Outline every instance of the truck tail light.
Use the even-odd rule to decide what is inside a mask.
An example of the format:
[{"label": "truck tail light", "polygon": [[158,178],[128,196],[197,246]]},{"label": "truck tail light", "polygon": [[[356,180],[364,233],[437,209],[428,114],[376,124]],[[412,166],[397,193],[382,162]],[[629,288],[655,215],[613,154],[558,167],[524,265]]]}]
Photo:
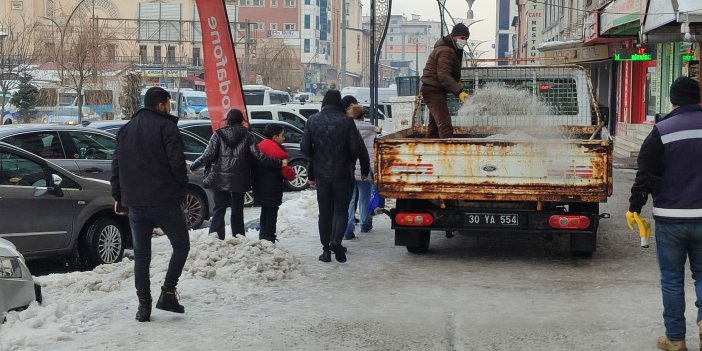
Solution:
[{"label": "truck tail light", "polygon": [[430,226],[433,222],[433,216],[429,213],[418,213],[404,212],[400,212],[395,215],[395,220],[398,225],[407,226]]},{"label": "truck tail light", "polygon": [[587,216],[577,215],[552,215],[549,219],[549,224],[552,228],[561,229],[587,229],[590,225],[590,220]]}]

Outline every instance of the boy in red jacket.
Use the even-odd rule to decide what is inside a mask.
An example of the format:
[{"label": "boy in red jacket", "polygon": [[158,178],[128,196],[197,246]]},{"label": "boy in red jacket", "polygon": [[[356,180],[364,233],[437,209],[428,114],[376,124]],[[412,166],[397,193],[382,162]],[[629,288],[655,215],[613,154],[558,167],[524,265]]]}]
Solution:
[{"label": "boy in red jacket", "polygon": [[[293,180],[296,175],[294,170],[290,167],[286,166],[281,169],[259,165],[257,165],[254,170],[253,189],[255,201],[261,206],[260,221],[259,239],[275,242],[276,238],[276,231],[277,215],[279,207],[282,202],[282,195],[284,187],[283,179]],[[281,144],[285,141],[284,128],[277,124],[270,124],[265,127],[264,132],[266,138],[257,145],[260,151],[267,156],[283,160],[288,158],[288,153]]]}]

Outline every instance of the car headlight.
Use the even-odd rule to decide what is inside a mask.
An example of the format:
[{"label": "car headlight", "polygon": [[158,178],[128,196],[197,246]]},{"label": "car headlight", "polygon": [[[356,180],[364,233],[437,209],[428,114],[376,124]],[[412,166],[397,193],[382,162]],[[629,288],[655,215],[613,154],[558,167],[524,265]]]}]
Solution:
[{"label": "car headlight", "polygon": [[0,279],[22,278],[22,272],[20,262],[18,258],[12,257],[0,257]]}]

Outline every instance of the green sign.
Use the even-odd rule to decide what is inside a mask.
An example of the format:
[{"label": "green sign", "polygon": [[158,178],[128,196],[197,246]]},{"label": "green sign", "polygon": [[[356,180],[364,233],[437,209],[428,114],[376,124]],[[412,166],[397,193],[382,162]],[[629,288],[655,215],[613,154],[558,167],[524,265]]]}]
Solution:
[{"label": "green sign", "polygon": [[685,62],[689,62],[694,60],[694,55],[689,54],[686,54],[682,55],[682,61]]},{"label": "green sign", "polygon": [[614,54],[614,60],[617,61],[650,61],[653,59],[652,58],[651,54],[646,53],[642,53],[640,54]]}]

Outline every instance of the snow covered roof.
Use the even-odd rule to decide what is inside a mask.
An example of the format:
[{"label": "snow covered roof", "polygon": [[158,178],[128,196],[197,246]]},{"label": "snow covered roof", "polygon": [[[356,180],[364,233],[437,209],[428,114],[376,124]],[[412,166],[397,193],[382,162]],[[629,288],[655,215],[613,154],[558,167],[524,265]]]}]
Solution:
[{"label": "snow covered roof", "polygon": [[541,52],[545,51],[563,49],[578,47],[583,45],[582,39],[575,39],[577,40],[559,41],[551,41],[542,43],[537,46],[537,50],[541,51]]}]

